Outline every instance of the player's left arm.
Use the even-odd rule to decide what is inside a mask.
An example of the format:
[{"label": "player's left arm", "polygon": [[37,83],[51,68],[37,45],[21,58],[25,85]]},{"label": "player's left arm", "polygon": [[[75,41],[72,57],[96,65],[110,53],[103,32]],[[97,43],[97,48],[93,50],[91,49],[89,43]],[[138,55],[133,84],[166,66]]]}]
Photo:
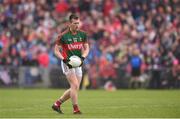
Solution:
[{"label": "player's left arm", "polygon": [[89,46],[88,42],[87,42],[83,43],[83,44],[82,57],[85,58],[88,56],[89,52]]}]

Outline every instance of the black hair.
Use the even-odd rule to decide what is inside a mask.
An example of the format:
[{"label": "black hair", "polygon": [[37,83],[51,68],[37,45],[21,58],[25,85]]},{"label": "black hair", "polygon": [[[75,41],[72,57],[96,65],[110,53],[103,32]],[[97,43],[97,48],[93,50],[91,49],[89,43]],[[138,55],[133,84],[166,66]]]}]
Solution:
[{"label": "black hair", "polygon": [[71,14],[69,17],[69,21],[72,21],[72,19],[76,19],[76,20],[80,18],[75,14]]}]

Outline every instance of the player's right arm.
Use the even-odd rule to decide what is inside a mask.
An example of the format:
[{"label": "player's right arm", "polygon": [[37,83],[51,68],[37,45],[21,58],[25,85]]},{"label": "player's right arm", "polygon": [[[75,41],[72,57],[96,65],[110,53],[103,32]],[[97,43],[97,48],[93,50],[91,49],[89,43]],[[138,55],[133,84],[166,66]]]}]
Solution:
[{"label": "player's right arm", "polygon": [[58,36],[56,40],[54,51],[55,55],[60,59],[70,68],[72,68],[72,67],[68,62],[70,61],[68,59],[64,59],[64,58],[61,52],[60,53],[60,49],[62,49],[62,45],[61,40],[62,35],[61,34],[59,35]]},{"label": "player's right arm", "polygon": [[61,39],[62,35],[61,34],[57,36],[59,37],[57,37],[54,49],[54,52],[57,57],[62,60],[64,60],[64,58],[60,51],[61,47],[62,48],[61,44],[62,46],[61,41]]}]

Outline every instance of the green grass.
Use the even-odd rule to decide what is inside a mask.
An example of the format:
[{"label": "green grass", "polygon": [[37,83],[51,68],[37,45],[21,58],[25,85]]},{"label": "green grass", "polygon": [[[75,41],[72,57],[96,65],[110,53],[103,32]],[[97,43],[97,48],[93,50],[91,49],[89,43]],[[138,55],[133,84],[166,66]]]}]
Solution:
[{"label": "green grass", "polygon": [[62,94],[64,90],[42,89],[0,89],[0,118],[14,118],[27,117],[31,118],[35,117],[40,118],[83,118],[94,118],[92,117],[101,118],[120,118],[118,117],[124,118],[128,117],[129,118],[135,117],[142,118],[146,117],[147,118],[162,118],[164,117],[169,118],[173,118],[180,117],[180,90],[120,90],[113,92],[109,92],[101,90],[92,90],[80,91],[79,96],[79,104],[81,109],[83,113],[82,115],[72,115],[72,106],[70,101],[64,103],[62,107],[65,114],[59,114],[51,110],[51,106],[56,99]]}]

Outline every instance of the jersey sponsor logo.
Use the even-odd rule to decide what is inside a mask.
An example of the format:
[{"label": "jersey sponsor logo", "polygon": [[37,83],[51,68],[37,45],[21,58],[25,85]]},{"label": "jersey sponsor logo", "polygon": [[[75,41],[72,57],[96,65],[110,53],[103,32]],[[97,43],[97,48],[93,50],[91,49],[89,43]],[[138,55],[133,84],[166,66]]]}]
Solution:
[{"label": "jersey sponsor logo", "polygon": [[83,45],[81,44],[72,45],[74,44],[68,44],[68,48],[69,50],[82,49]]},{"label": "jersey sponsor logo", "polygon": [[65,46],[67,50],[81,50],[83,47],[83,42],[75,42],[71,44],[66,44]]}]

